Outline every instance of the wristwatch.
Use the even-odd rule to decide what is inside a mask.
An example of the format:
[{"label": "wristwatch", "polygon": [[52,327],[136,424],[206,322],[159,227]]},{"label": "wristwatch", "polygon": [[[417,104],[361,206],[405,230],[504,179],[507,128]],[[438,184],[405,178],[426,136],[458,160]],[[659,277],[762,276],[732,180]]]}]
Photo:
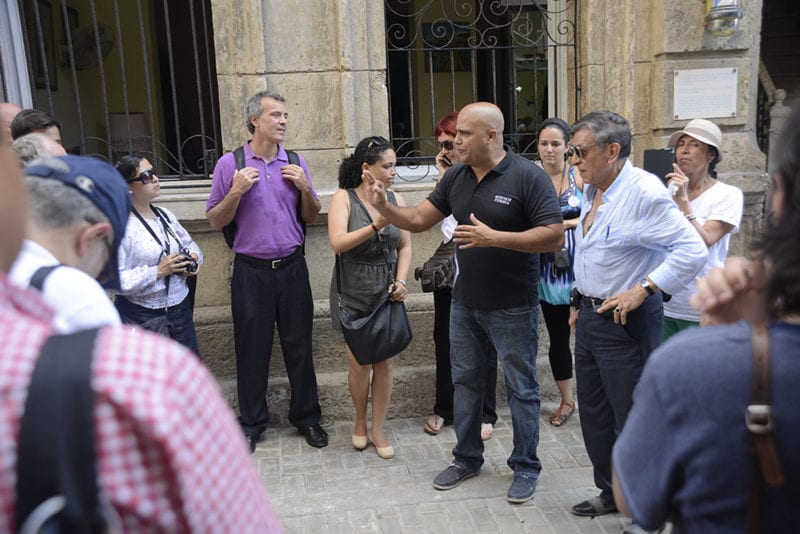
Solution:
[{"label": "wristwatch", "polygon": [[639,283],[641,287],[645,289],[648,294],[648,296],[652,296],[655,293],[652,287],[650,280],[647,278],[643,278]]}]

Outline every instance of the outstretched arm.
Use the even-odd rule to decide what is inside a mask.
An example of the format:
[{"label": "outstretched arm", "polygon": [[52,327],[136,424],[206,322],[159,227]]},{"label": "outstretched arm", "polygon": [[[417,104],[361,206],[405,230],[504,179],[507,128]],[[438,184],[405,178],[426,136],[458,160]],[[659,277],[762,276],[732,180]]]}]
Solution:
[{"label": "outstretched arm", "polygon": [[415,206],[397,206],[387,201],[385,188],[384,184],[374,178],[371,172],[367,169],[362,172],[362,178],[366,185],[365,191],[369,202],[375,207],[388,222],[404,230],[408,230],[415,233],[427,230],[437,223],[444,219],[445,215],[433,206],[427,199]]}]

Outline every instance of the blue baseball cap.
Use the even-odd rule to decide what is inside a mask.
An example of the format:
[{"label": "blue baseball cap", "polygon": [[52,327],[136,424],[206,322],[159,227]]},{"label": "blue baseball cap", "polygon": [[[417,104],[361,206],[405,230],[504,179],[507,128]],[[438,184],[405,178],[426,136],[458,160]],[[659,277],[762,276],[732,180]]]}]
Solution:
[{"label": "blue baseball cap", "polygon": [[127,184],[115,167],[99,159],[85,156],[67,155],[59,157],[34,160],[24,171],[26,176],[59,180],[66,185],[78,191],[90,200],[108,219],[113,229],[114,241],[109,253],[109,259],[97,279],[105,289],[120,290],[120,282],[118,262],[118,250],[125,233],[131,206],[131,200]]}]

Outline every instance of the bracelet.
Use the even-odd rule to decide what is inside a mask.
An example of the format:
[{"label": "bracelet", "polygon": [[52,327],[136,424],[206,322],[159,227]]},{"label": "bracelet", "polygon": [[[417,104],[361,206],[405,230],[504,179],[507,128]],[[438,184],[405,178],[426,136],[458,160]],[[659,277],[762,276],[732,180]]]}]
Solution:
[{"label": "bracelet", "polygon": [[696,219],[696,215],[694,213],[690,213],[685,215],[686,219],[691,222],[692,221]]},{"label": "bracelet", "polygon": [[405,280],[400,279],[396,279],[396,282],[401,284],[405,287],[407,288],[407,285]]},{"label": "bracelet", "polygon": [[380,233],[379,232],[379,229],[376,227],[374,223],[370,223],[372,224],[370,225],[376,234]]}]

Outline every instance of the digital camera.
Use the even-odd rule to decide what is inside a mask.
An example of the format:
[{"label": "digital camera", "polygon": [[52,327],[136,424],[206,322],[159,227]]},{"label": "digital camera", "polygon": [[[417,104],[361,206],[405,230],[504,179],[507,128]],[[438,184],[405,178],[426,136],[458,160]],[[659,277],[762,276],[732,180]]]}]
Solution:
[{"label": "digital camera", "polygon": [[188,249],[181,249],[181,255],[184,260],[188,262],[185,267],[186,273],[195,273],[198,268],[198,264],[196,260],[192,256]]}]

